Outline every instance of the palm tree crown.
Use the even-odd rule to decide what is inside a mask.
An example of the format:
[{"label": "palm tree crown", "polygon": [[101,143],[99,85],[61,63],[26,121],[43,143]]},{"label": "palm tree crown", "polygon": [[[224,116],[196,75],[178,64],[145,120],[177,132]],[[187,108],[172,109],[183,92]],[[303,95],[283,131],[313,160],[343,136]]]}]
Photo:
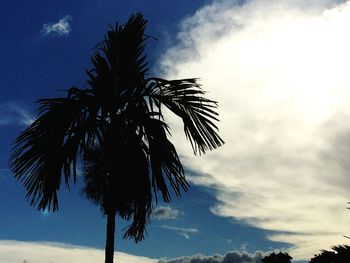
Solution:
[{"label": "palm tree crown", "polygon": [[142,54],[147,37],[144,33],[147,22],[140,13],[131,16],[125,25],[117,25],[106,33],[105,39],[97,45],[95,53],[91,59],[93,69],[86,71],[88,77],[87,84],[84,88],[73,87],[67,90],[65,97],[39,100],[38,114],[36,120],[20,134],[14,142],[14,146],[10,160],[10,166],[16,178],[22,182],[27,191],[27,197],[31,204],[40,210],[47,209],[54,211],[58,209],[58,191],[62,181],[69,188],[71,183],[77,180],[77,164],[81,159],[83,166],[83,176],[85,180],[84,192],[89,199],[101,206],[106,215],[110,209],[124,219],[134,219],[124,236],[138,241],[143,238],[146,223],[152,210],[152,203],[160,192],[165,203],[170,201],[169,187],[173,188],[175,195],[180,195],[180,191],[188,188],[183,169],[175,148],[168,138],[170,133],[162,112],[162,106],[167,108],[182,119],[185,133],[191,144],[195,154],[200,154],[222,145],[223,141],[216,132],[217,128],[214,123],[217,119],[216,102],[203,97],[204,93],[196,79],[167,80],[154,77],[146,78],[147,68],[146,56]]}]

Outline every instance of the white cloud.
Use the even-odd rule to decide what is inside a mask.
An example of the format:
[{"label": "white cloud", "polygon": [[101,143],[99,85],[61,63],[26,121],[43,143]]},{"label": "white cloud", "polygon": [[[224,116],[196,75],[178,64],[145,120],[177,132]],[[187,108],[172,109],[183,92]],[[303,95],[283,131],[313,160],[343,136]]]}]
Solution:
[{"label": "white cloud", "polygon": [[20,107],[16,104],[11,102],[6,102],[8,103],[4,103],[0,104],[0,126],[14,124],[27,125],[31,124],[34,120],[32,116],[26,111]]},{"label": "white cloud", "polygon": [[186,233],[197,233],[198,231],[198,229],[194,228],[189,228],[177,227],[165,225],[162,225],[162,228],[169,229],[169,230],[173,230]]},{"label": "white cloud", "polygon": [[165,229],[172,230],[172,231],[176,231],[179,235],[184,237],[186,239],[190,239],[191,235],[194,234],[198,233],[200,231],[196,228],[190,228],[178,227],[166,225],[162,225],[161,227]]},{"label": "white cloud", "polygon": [[159,262],[157,263],[192,263],[190,262],[197,263],[261,263],[261,259],[262,257],[263,259],[264,255],[263,253],[258,251],[253,254],[250,254],[245,252],[241,253],[235,251],[229,252],[223,256],[215,254],[210,256],[198,255],[183,257],[178,258],[169,260],[159,260]]},{"label": "white cloud", "polygon": [[72,29],[71,28],[70,21],[72,20],[72,16],[68,15],[67,15],[62,18],[56,23],[45,23],[43,26],[41,31],[44,35],[53,34],[60,36],[68,36]]},{"label": "white cloud", "polygon": [[217,215],[239,219],[259,228],[278,232],[267,237],[271,240],[293,244],[290,252],[295,259],[308,259],[315,253],[330,246],[347,242],[343,235],[350,235],[350,211],[345,209],[350,196],[350,160],[350,36],[349,32],[350,18],[350,3],[336,3],[332,1],[291,1],[260,0],[248,1],[242,5],[234,5],[232,1],[215,1],[184,21],[179,36],[180,44],[170,48],[160,63],[167,78],[200,77],[209,98],[219,101],[220,133],[226,142],[224,146],[203,156],[193,157],[189,144],[185,139],[180,123],[172,132],[174,142],[187,165],[206,175],[191,178],[192,182],[216,188],[218,204],[211,209]]},{"label": "white cloud", "polygon": [[163,220],[174,219],[178,218],[179,214],[180,216],[180,211],[170,207],[166,206],[162,206],[155,208],[153,211],[153,217],[155,217],[157,219]]},{"label": "white cloud", "polygon": [[[39,242],[24,242],[9,240],[0,240],[0,262],[13,263],[18,263],[22,262],[31,263],[46,263],[50,262],[55,263],[64,263],[68,262],[83,263],[87,263],[104,262],[104,251],[90,248],[57,243]],[[135,256],[116,251],[115,256],[115,261],[118,262],[134,263],[157,262],[157,260],[144,257]]]}]

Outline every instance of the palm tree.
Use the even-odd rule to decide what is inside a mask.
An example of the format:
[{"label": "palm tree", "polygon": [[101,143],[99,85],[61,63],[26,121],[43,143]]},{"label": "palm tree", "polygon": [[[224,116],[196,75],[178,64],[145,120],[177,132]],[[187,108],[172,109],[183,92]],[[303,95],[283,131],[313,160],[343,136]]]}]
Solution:
[{"label": "palm tree", "polygon": [[85,184],[83,191],[88,199],[99,205],[107,217],[106,262],[113,262],[115,215],[133,221],[124,233],[124,238],[132,238],[137,242],[144,238],[145,228],[152,210],[153,202],[157,203],[159,192],[165,202],[169,202],[171,198],[169,186],[178,197],[182,190],[187,191],[188,187],[180,160],[174,146],[169,139],[170,129],[164,119],[162,108],[165,107],[182,119],[185,133],[191,144],[195,154],[201,154],[218,147],[224,143],[219,136],[214,121],[218,121],[216,111],[217,103],[204,97],[204,92],[196,79],[167,80],[154,77],[147,77],[147,67],[146,56],[142,54],[147,37],[144,33],[147,22],[140,12],[131,16],[125,25],[117,25],[108,31],[104,40],[99,43],[91,60],[94,69],[86,71],[88,78],[86,86],[79,88],[73,87],[67,90],[64,97],[39,100],[37,119],[16,138],[10,159],[10,167],[16,178],[22,182],[27,191],[26,199],[40,210],[48,209],[54,211],[58,210],[58,191],[62,181],[68,187],[77,180],[77,163],[82,161]]}]

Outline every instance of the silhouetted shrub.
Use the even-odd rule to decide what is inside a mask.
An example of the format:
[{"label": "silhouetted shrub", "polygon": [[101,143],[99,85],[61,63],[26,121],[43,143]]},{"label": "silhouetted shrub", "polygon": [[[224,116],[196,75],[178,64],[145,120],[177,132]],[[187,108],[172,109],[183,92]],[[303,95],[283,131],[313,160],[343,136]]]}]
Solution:
[{"label": "silhouetted shrub", "polygon": [[290,263],[292,258],[288,253],[284,253],[280,252],[277,254],[274,252],[269,255],[264,257],[261,261],[264,263]]}]

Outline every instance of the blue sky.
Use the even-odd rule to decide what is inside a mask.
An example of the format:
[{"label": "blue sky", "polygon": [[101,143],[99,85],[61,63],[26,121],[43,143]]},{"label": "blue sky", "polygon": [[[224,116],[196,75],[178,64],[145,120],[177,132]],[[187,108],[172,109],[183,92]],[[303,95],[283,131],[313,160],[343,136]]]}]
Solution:
[{"label": "blue sky", "polygon": [[[120,232],[127,223],[117,220],[116,247],[119,257],[135,262],[146,260],[133,256],[143,256],[153,260],[179,258],[183,256],[225,254],[234,251],[250,253],[249,258],[258,257],[256,251],[285,250],[298,260],[308,259],[320,250],[348,242],[342,235],[350,235],[350,213],[345,208],[349,199],[349,185],[350,121],[350,78],[347,71],[350,61],[348,29],[350,22],[350,2],[329,0],[241,1],[138,1],[48,1],[39,4],[28,1],[0,1],[0,49],[0,84],[0,215],[0,259],[9,262],[51,260],[58,246],[65,253],[76,247],[100,257],[104,246],[105,234],[105,220],[97,208],[81,197],[79,183],[70,193],[62,187],[60,198],[60,210],[56,213],[41,213],[28,205],[22,185],[13,178],[8,169],[7,162],[12,141],[35,117],[35,99],[62,96],[61,90],[74,86],[82,87],[85,80],[84,70],[91,67],[89,60],[94,47],[112,23],[125,22],[131,13],[141,11],[148,20],[147,34],[159,40],[149,39],[146,50],[150,63],[150,74],[170,78],[199,77],[209,97],[218,101],[221,122],[219,127],[226,144],[214,152],[194,157],[187,141],[183,138],[181,124],[172,118],[168,120],[173,126],[173,140],[179,151],[192,186],[190,191],[168,205],[159,203],[159,209],[149,225],[147,238],[139,244],[122,240]],[[32,246],[31,251],[40,251],[44,245],[51,253],[40,259],[37,254],[25,251],[24,246]],[[9,247],[19,252],[14,255],[5,254]]]}]

